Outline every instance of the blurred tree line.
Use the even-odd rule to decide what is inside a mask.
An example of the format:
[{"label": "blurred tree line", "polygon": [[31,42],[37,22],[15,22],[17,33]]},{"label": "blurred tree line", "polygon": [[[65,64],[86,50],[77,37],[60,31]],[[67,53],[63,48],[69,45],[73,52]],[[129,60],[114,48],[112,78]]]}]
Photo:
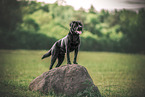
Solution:
[{"label": "blurred tree line", "polygon": [[0,3],[0,45],[1,43],[0,49],[48,49],[52,46],[54,42],[63,37],[69,32],[69,23],[74,20],[78,20],[83,22],[84,28],[83,33],[81,36],[81,50],[96,51],[113,51],[117,52],[136,53],[145,53],[145,44],[144,46],[145,38],[145,18],[144,20],[145,14],[145,9],[141,9],[137,12],[123,9],[124,10],[113,10],[115,11],[102,10],[98,13],[92,5],[87,13],[82,7],[77,12],[70,6],[62,6],[56,2],[57,3],[51,4],[47,4],[34,1],[18,0],[1,0]]}]

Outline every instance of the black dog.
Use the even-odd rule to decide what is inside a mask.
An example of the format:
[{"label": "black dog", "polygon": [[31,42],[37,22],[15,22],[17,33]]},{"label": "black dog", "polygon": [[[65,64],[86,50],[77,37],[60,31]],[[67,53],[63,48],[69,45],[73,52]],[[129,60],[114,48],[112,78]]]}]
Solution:
[{"label": "black dog", "polygon": [[69,53],[70,52],[75,51],[74,59],[73,63],[76,64],[78,63],[76,62],[78,51],[80,43],[80,39],[79,35],[82,34],[82,30],[83,26],[81,22],[79,21],[73,21],[70,23],[70,27],[71,27],[69,32],[68,35],[54,43],[54,44],[50,50],[44,55],[43,55],[42,59],[43,59],[50,56],[51,55],[52,55],[51,59],[51,63],[50,68],[51,70],[53,66],[57,58],[58,58],[58,65],[57,63],[56,67],[59,67],[62,63],[64,59],[65,53],[67,54],[67,64],[71,64]]}]

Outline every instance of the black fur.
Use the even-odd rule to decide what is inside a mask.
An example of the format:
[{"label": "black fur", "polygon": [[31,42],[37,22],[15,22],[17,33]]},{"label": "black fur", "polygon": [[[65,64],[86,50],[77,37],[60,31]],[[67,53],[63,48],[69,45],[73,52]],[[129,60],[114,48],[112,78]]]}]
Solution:
[{"label": "black fur", "polygon": [[70,57],[69,53],[73,51],[74,51],[75,55],[74,54],[74,59],[73,63],[75,64],[79,64],[76,61],[79,47],[80,45],[80,38],[79,36],[82,32],[83,25],[82,24],[80,21],[72,21],[70,24],[70,30],[68,34],[68,35],[61,39],[55,42],[51,49],[45,54],[43,55],[42,59],[43,59],[50,56],[51,55],[52,55],[51,60],[50,68],[51,70],[57,58],[58,60],[58,65],[57,63],[56,67],[59,67],[62,63],[64,59],[65,55],[66,52],[67,56],[67,64],[71,64]]}]

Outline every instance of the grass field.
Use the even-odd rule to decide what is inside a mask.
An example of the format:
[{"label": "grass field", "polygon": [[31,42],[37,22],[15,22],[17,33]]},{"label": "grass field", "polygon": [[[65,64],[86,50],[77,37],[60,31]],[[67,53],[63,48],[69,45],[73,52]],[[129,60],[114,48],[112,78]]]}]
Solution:
[{"label": "grass field", "polygon": [[[145,55],[133,54],[110,53],[107,52],[79,52],[78,59],[78,63],[83,66],[86,67],[94,82],[98,87],[103,97],[145,97]],[[50,58],[49,58],[42,60],[40,59],[43,54],[47,52],[45,51],[44,51],[22,50],[0,50],[0,96],[3,97],[38,97],[42,96],[44,97],[49,95],[45,95],[37,92],[33,92],[28,90],[29,83],[36,77],[43,73],[44,72],[48,71],[49,66],[50,62]],[[66,63],[66,59],[63,63],[64,66]],[[71,59],[73,56],[73,54],[71,54]]]}]

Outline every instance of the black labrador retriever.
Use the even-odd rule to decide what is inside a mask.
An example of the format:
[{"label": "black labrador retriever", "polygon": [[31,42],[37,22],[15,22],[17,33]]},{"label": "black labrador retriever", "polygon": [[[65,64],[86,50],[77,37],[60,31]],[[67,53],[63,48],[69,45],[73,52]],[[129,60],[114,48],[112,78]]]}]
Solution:
[{"label": "black labrador retriever", "polygon": [[82,34],[82,30],[83,26],[81,22],[79,21],[73,21],[70,23],[70,27],[71,27],[69,32],[68,35],[61,39],[55,42],[51,49],[45,54],[43,55],[42,59],[43,59],[50,56],[51,55],[52,55],[51,60],[50,70],[51,70],[57,58],[58,60],[58,65],[57,63],[56,67],[59,67],[62,63],[64,59],[65,53],[67,54],[67,64],[71,64],[69,53],[73,51],[75,51],[74,59],[73,63],[75,64],[79,64],[76,61],[79,47],[80,45],[80,39],[79,35]]}]

